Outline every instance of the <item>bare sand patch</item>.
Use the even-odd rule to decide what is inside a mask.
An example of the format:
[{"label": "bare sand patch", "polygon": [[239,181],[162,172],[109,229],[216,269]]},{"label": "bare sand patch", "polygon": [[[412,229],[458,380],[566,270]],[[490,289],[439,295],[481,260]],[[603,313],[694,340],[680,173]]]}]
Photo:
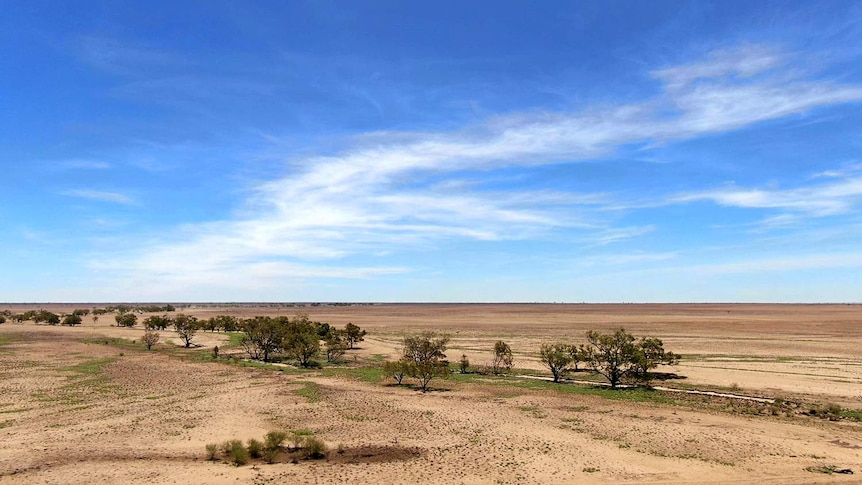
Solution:
[{"label": "bare sand patch", "polygon": [[[214,345],[225,346],[226,335],[201,333],[202,348],[147,352],[140,347],[99,343],[99,338],[133,338],[143,331],[112,327],[108,318],[73,329],[9,323],[0,326],[0,424],[0,483],[264,483],[288,480],[310,483],[856,483],[854,476],[829,476],[806,471],[806,467],[830,465],[861,471],[862,429],[857,423],[724,413],[697,407],[617,400],[540,388],[504,386],[490,378],[465,383],[455,379],[434,384],[438,391],[428,393],[324,372],[283,372],[201,361]],[[305,308],[313,319],[340,325],[352,320],[371,333],[352,355],[365,362],[396,354],[400,336],[422,328],[449,332],[453,337],[450,360],[465,352],[476,365],[486,359],[496,338],[510,342],[521,368],[537,364],[531,354],[541,342],[581,336],[589,327],[604,330],[624,325],[631,332],[662,337],[669,349],[693,356],[676,370],[693,382],[715,383],[729,372],[742,389],[808,393],[814,396],[846,396],[851,403],[859,385],[850,382],[836,392],[829,379],[858,380],[859,308],[852,306],[618,306],[506,305],[422,306],[368,306]],[[271,429],[308,429],[330,446],[330,460],[237,467],[205,460],[204,444],[234,439],[260,438]],[[183,310],[201,316],[231,312],[238,315],[293,314],[296,309],[246,308]],[[315,389],[314,401],[296,391],[309,386]]]}]

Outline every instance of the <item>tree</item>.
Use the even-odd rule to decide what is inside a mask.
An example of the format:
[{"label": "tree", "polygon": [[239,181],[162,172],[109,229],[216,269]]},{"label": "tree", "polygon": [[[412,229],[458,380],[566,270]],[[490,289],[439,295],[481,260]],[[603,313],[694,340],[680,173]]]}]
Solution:
[{"label": "tree", "polygon": [[348,323],[345,327],[346,338],[349,349],[353,349],[356,343],[363,341],[367,331],[361,329],[360,327],[352,323]]},{"label": "tree", "polygon": [[612,388],[616,388],[624,377],[632,373],[636,364],[638,347],[635,342],[635,337],[620,328],[612,334],[601,334],[595,331],[588,331],[587,336],[589,344],[589,363],[593,370],[604,376],[609,382]]},{"label": "tree", "polygon": [[568,346],[561,343],[553,344],[542,344],[540,348],[540,358],[543,363],[552,373],[554,382],[558,382],[566,368],[571,362],[571,356],[568,351]]},{"label": "tree", "polygon": [[239,326],[239,322],[237,318],[233,316],[223,315],[219,315],[208,319],[204,329],[211,331],[217,331],[234,332],[238,330]]},{"label": "tree", "polygon": [[650,379],[650,371],[660,365],[675,365],[679,360],[679,356],[664,349],[662,340],[650,337],[644,337],[638,342],[634,357],[632,373],[634,377],[647,383]]},{"label": "tree", "polygon": [[0,324],[6,323],[6,317],[4,316],[0,316]]},{"label": "tree", "polygon": [[411,375],[419,380],[420,386],[423,392],[427,391],[429,382],[435,377],[445,377],[449,375],[449,363],[446,359],[445,351],[449,340],[448,336],[439,336],[432,332],[425,332],[421,334],[405,337],[403,343],[403,358],[410,363]]},{"label": "tree", "polygon": [[141,340],[147,347],[149,351],[160,339],[160,335],[158,332],[148,328],[145,332]]},{"label": "tree", "polygon": [[578,372],[579,362],[588,362],[590,354],[588,349],[582,344],[580,345],[571,345],[568,350],[571,357],[571,361],[573,365],[573,370]]},{"label": "tree", "polygon": [[115,319],[117,326],[126,327],[132,327],[136,325],[137,321],[137,316],[132,313],[122,313],[115,316]]},{"label": "tree", "polygon": [[333,363],[342,357],[348,348],[346,340],[345,332],[335,329],[331,329],[326,335],[324,339],[327,362]]},{"label": "tree", "polygon": [[171,319],[166,316],[150,316],[143,320],[143,323],[146,329],[151,330],[166,330],[171,324]]},{"label": "tree", "polygon": [[95,313],[93,313],[91,318],[94,324],[99,321],[99,315]]},{"label": "tree", "polygon": [[308,367],[313,359],[320,353],[320,338],[314,324],[308,319],[308,315],[301,314],[296,316],[291,320],[285,337],[282,343],[282,347],[286,353],[297,360],[301,366]]},{"label": "tree", "polygon": [[74,315],[80,316],[82,317],[90,314],[90,310],[88,309],[76,309],[71,313]]},{"label": "tree", "polygon": [[383,372],[393,377],[396,381],[397,385],[401,385],[404,376],[412,374],[412,363],[403,358],[397,361],[385,361],[383,367]]},{"label": "tree", "polygon": [[80,315],[73,313],[65,316],[62,322],[63,325],[73,326],[82,324],[82,319]]},{"label": "tree", "polygon": [[492,371],[494,374],[498,374],[502,372],[511,370],[513,363],[513,355],[509,345],[502,341],[497,341],[495,344],[493,349],[494,355],[492,362]]},{"label": "tree", "polygon": [[241,342],[245,348],[251,359],[262,359],[269,362],[270,355],[281,350],[284,338],[287,333],[289,325],[289,319],[286,317],[278,317],[274,319],[270,317],[259,316],[243,321],[241,325],[242,330],[245,334]]},{"label": "tree", "polygon": [[196,317],[183,314],[177,314],[173,319],[173,325],[175,330],[183,340],[186,348],[190,348],[191,342],[198,330],[200,325]]},{"label": "tree", "polygon": [[27,312],[32,315],[30,319],[31,319],[36,323],[45,322],[51,325],[56,325],[60,323],[60,319],[59,315],[53,313],[45,310],[40,310],[33,312]]}]

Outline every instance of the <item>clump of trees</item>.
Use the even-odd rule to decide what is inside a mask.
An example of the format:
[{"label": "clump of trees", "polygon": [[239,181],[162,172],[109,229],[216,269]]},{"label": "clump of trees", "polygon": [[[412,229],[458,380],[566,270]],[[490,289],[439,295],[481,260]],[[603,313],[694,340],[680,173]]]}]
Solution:
[{"label": "clump of trees", "polygon": [[15,317],[18,322],[31,320],[38,324],[39,323],[47,323],[50,325],[58,325],[61,321],[60,316],[54,313],[42,309],[38,310],[29,310]]},{"label": "clump of trees", "polygon": [[137,316],[132,313],[122,313],[115,316],[115,319],[117,326],[130,328],[135,326],[137,322]]},{"label": "clump of trees", "polygon": [[173,312],[177,309],[173,305],[167,304],[165,305],[140,305],[136,306],[126,305],[121,305],[109,306],[99,309],[92,310],[101,314],[114,312],[121,313],[150,313],[169,312]]},{"label": "clump of trees", "polygon": [[403,341],[402,356],[397,362],[388,362],[384,364],[384,371],[394,377],[399,385],[405,375],[416,378],[423,392],[427,392],[430,381],[436,377],[449,377],[449,364],[445,353],[450,337],[443,335],[438,335],[432,332],[424,332],[419,334],[406,336]]},{"label": "clump of trees", "polygon": [[163,316],[157,316],[153,315],[155,316],[150,316],[144,319],[143,323],[146,329],[151,330],[166,330],[172,323],[171,318],[165,315]]},{"label": "clump of trees", "polygon": [[645,337],[638,339],[621,328],[611,333],[605,334],[594,331],[586,332],[587,344],[578,346],[561,343],[543,344],[540,348],[540,359],[551,372],[556,383],[573,363],[576,370],[578,362],[584,362],[594,371],[605,377],[613,388],[618,387],[623,380],[630,379],[647,383],[651,377],[651,371],[660,365],[674,365],[680,360],[678,355],[664,349],[663,343],[659,338]]},{"label": "clump of trees", "polygon": [[62,325],[74,326],[82,324],[82,317],[78,314],[73,313],[68,315],[65,315],[62,321]]},{"label": "clump of trees", "polygon": [[353,339],[354,345],[364,337],[365,331],[353,324],[348,324],[343,330],[332,327],[328,323],[312,322],[306,314],[299,314],[291,318],[285,316],[273,317],[260,316],[238,322],[238,327],[244,334],[241,340],[241,344],[250,358],[256,360],[271,361],[275,355],[283,355],[295,360],[300,366],[308,367],[314,364],[321,351],[321,340],[325,343],[323,348],[327,362],[337,362],[351,346],[349,342]]},{"label": "clump of trees", "polygon": [[239,320],[235,316],[224,315],[219,315],[206,320],[202,321],[202,329],[212,332],[234,332],[240,329]]}]

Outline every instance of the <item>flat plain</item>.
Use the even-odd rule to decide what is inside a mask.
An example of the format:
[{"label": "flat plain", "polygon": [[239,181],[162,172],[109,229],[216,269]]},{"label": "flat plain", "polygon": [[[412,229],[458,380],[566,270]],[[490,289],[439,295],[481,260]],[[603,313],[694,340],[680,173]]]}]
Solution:
[{"label": "flat plain", "polygon": [[[174,332],[163,331],[161,343],[151,352],[138,343],[144,329],[115,327],[110,313],[75,328],[8,322],[0,326],[0,483],[275,483],[287,480],[304,483],[857,483],[862,472],[862,424],[849,418],[832,421],[806,415],[807,408],[833,403],[851,411],[862,408],[862,305],[752,305],[732,304],[662,305],[419,304],[288,307],[249,305],[191,305],[178,311],[199,317],[309,314],[311,319],[341,326],[351,321],[369,332],[364,341],[338,365],[306,370],[289,366],[248,365],[227,334],[199,332],[193,349],[184,349]],[[611,331],[621,326],[635,335],[661,337],[667,349],[684,356],[656,386],[766,398],[794,404],[783,408],[741,399],[647,390],[611,391],[597,386],[550,382],[524,377],[547,374],[536,357],[541,343],[584,343],[586,330]],[[512,347],[517,369],[512,376],[460,375],[434,381],[430,393],[395,384],[378,371],[381,360],[397,358],[403,336],[428,329],[451,336],[447,355],[453,363],[465,354],[475,368],[490,362],[494,341],[504,340]],[[331,449],[326,459],[238,467],[205,459],[205,444],[260,437],[272,429],[302,430],[323,439]],[[39,308],[61,313],[95,305],[0,305],[15,312]],[[821,474],[830,467],[853,469],[857,475]],[[220,359],[210,357],[215,344],[222,348]]]}]

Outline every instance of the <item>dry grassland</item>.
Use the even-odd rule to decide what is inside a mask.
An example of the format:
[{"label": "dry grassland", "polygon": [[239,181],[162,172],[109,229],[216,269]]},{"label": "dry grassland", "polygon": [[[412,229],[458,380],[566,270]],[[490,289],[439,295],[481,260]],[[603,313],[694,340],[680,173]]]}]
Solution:
[{"label": "dry grassland", "polygon": [[[579,344],[588,329],[609,330],[622,326],[633,334],[657,336],[685,359],[671,371],[685,378],[666,381],[661,385],[683,388],[733,389],[739,393],[811,403],[835,402],[847,408],[862,408],[862,307],[847,305],[378,305],[343,307],[326,306],[302,308],[313,319],[341,326],[352,321],[370,332],[358,350],[347,352],[347,364],[308,371],[289,367],[249,367],[210,357],[212,345],[220,345],[223,354],[239,353],[223,334],[198,333],[199,349],[179,349],[180,339],[166,331],[154,352],[132,343],[144,330],[112,327],[112,314],[74,328],[6,322],[0,328],[0,483],[468,483],[857,483],[862,472],[862,424],[847,420],[833,422],[797,414],[789,416],[733,400],[644,391],[609,392],[596,388],[523,379],[471,375],[433,382],[430,393],[393,385],[373,369],[382,359],[396,356],[402,336],[423,329],[450,334],[449,359],[455,362],[464,352],[475,366],[490,361],[490,349],[498,338],[511,344],[520,373],[542,370],[535,356],[540,343],[562,340]],[[331,450],[327,460],[238,467],[205,460],[204,444],[261,437],[272,429],[305,430],[324,440]],[[294,314],[293,308],[200,306],[180,310],[204,319],[220,313],[240,316]],[[825,466],[853,469],[857,475],[829,475],[805,470]],[[47,311],[70,311],[74,306],[46,306]],[[4,306],[15,311],[34,309],[34,305]]]}]

